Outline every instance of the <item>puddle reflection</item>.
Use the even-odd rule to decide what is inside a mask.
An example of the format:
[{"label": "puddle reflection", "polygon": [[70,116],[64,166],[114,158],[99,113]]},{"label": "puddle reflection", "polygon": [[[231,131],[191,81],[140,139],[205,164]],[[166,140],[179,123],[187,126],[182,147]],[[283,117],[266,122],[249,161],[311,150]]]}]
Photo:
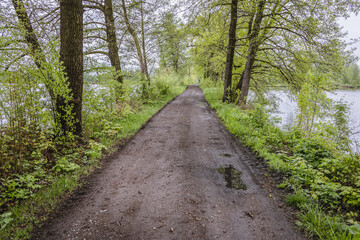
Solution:
[{"label": "puddle reflection", "polygon": [[234,166],[230,165],[226,167],[219,167],[217,170],[219,173],[224,175],[226,182],[226,187],[240,190],[246,190],[246,185],[242,182],[241,178],[242,172],[232,167]]}]

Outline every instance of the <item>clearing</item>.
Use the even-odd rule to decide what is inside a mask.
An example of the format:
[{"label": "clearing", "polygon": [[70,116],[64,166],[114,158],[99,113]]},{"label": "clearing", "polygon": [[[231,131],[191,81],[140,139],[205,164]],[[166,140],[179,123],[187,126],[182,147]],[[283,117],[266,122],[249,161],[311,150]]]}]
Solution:
[{"label": "clearing", "polygon": [[224,127],[206,102],[203,93],[199,87],[191,86],[150,120],[146,126],[141,130],[119,151],[104,163],[102,168],[89,177],[86,184],[69,198],[34,235],[32,239],[165,239],[245,239],[284,240],[305,239],[302,233],[296,230],[291,212],[278,195],[273,178],[267,174],[262,160],[249,150],[238,143]]}]

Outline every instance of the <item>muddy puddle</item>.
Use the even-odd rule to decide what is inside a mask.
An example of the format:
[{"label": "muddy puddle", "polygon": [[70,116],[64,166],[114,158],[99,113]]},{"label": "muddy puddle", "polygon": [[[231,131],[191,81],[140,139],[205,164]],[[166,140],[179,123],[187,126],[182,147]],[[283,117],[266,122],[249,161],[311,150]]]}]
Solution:
[{"label": "muddy puddle", "polygon": [[221,167],[217,168],[217,171],[224,176],[226,183],[226,187],[239,190],[246,190],[247,186],[243,183],[241,178],[242,172],[236,169],[231,165],[230,165],[226,167]]}]

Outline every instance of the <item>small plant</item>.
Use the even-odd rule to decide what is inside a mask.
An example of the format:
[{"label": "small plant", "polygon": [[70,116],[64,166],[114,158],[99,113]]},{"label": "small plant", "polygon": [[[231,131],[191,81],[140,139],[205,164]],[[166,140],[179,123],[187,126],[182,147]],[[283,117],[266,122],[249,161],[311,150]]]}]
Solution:
[{"label": "small plant", "polygon": [[340,147],[341,148],[348,151],[351,150],[349,136],[350,138],[351,132],[349,126],[349,115],[350,109],[348,104],[342,100],[340,100],[334,104],[334,111],[333,116],[336,132],[336,140]]},{"label": "small plant", "polygon": [[94,141],[90,141],[89,144],[89,150],[85,151],[85,154],[92,159],[96,159],[101,157],[103,150],[106,151],[107,149],[108,148],[104,145],[100,143]]},{"label": "small plant", "polygon": [[59,159],[53,169],[57,172],[70,172],[75,170],[79,168],[80,166],[78,164],[70,162],[69,161],[67,158],[63,157]]},{"label": "small plant", "polygon": [[284,182],[283,182],[277,185],[278,190],[279,189],[285,189],[288,185],[288,183]]},{"label": "small plant", "polygon": [[299,208],[303,205],[309,201],[309,199],[300,191],[296,191],[295,193],[291,194],[286,197],[286,203],[292,206]]},{"label": "small plant", "polygon": [[303,158],[304,159],[313,166],[316,167],[321,163],[324,158],[332,158],[333,156],[330,150],[320,143],[315,139],[307,138],[300,140],[298,144],[295,146],[294,150],[294,154]]},{"label": "small plant", "polygon": [[325,240],[354,240],[360,238],[360,232],[356,226],[352,226],[350,227],[344,224],[342,219],[337,216],[329,216],[316,204],[310,203],[302,204],[301,208],[303,209],[302,213],[298,214],[299,221],[296,223],[299,227],[305,230],[312,236],[316,236],[320,239]]},{"label": "small plant", "polygon": [[7,225],[11,223],[13,219],[11,216],[12,216],[12,213],[10,212],[6,212],[1,215],[0,216],[0,231],[4,229]]},{"label": "small plant", "polygon": [[16,175],[14,176],[15,178],[9,180],[5,180],[2,187],[2,192],[0,196],[5,199],[7,199],[11,201],[29,198],[35,190],[41,188],[41,185],[37,184],[38,180],[34,175],[30,174],[26,174],[22,175]]}]

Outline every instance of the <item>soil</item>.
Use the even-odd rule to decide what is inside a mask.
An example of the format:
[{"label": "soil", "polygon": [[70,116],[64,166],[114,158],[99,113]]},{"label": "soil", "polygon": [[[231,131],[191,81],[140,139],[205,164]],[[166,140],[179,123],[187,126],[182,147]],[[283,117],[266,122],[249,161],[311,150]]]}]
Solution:
[{"label": "soil", "polygon": [[[227,131],[205,100],[203,93],[198,86],[191,86],[151,119],[146,126],[135,135],[131,140],[88,179],[85,185],[66,200],[41,228],[35,231],[33,239],[167,239],[245,239],[283,240],[305,239],[304,235],[296,229],[292,210],[285,205],[275,185],[276,181],[267,170],[262,160],[247,148],[243,146]],[[245,187],[232,189],[231,177],[222,175],[233,172]]]}]

